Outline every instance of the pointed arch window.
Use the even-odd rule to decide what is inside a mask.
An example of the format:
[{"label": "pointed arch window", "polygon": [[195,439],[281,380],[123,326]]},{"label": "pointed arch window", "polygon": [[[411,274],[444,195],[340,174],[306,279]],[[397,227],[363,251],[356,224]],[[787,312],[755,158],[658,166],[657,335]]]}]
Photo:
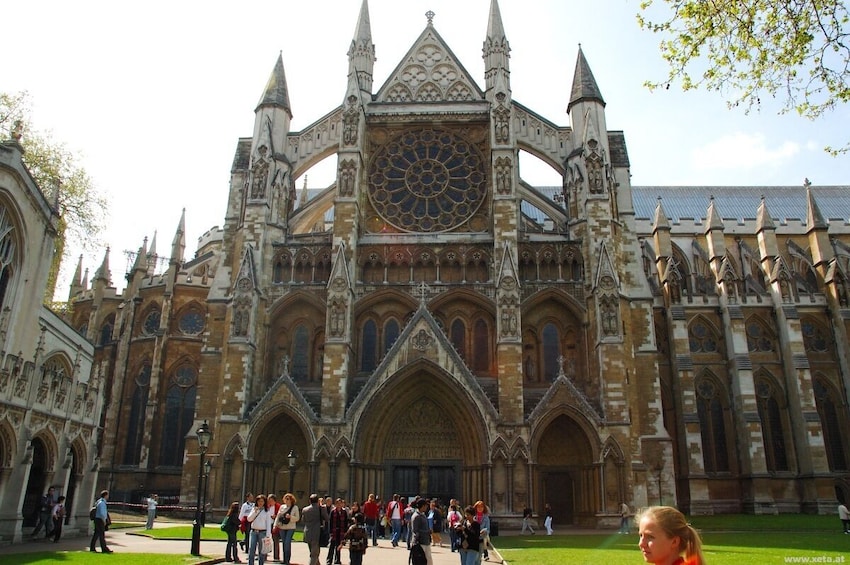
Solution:
[{"label": "pointed arch window", "polygon": [[182,462],[186,436],[190,432],[194,416],[196,397],[197,372],[195,368],[189,365],[183,365],[174,372],[170,381],[166,396],[165,417],[163,425],[163,432],[160,456],[160,465],[167,466],[180,466]]},{"label": "pointed arch window", "polygon": [[831,339],[825,331],[820,326],[809,319],[804,318],[801,322],[801,326],[804,342],[804,346],[807,352],[824,353],[829,351]]},{"label": "pointed arch window", "polygon": [[389,350],[398,339],[400,332],[399,323],[394,319],[390,319],[386,324],[384,330],[384,346],[383,350],[385,354]]},{"label": "pointed arch window", "polygon": [[821,423],[829,467],[833,471],[847,471],[847,465],[841,430],[846,429],[839,412],[840,403],[836,401],[837,396],[831,386],[821,378],[815,378],[813,385],[817,409]]},{"label": "pointed arch window", "polygon": [[16,240],[15,227],[10,213],[4,205],[0,204],[0,310],[5,305],[6,297],[10,282],[14,273],[13,266],[16,261]]},{"label": "pointed arch window", "polygon": [[463,321],[457,318],[451,325],[451,340],[452,344],[460,355],[464,358],[466,358],[466,327]]},{"label": "pointed arch window", "polygon": [[295,329],[292,344],[291,357],[292,361],[291,376],[294,380],[305,380],[308,378],[309,366],[309,352],[310,352],[308,331],[304,324],[298,324]]},{"label": "pointed arch window", "polygon": [[115,319],[114,313],[108,317],[101,327],[100,334],[99,345],[106,345],[112,342],[112,335]]},{"label": "pointed arch window", "polygon": [[718,350],[718,340],[712,327],[704,320],[698,319],[689,326],[689,348],[692,353],[716,353]]},{"label": "pointed arch window", "polygon": [[474,328],[473,337],[475,356],[473,361],[474,365],[474,370],[479,373],[484,373],[489,372],[490,362],[489,333],[487,323],[482,319],[478,319],[475,324]]},{"label": "pointed arch window", "polygon": [[542,334],[543,360],[543,377],[549,381],[554,381],[558,376],[560,369],[558,360],[561,355],[559,330],[552,322],[545,324]]},{"label": "pointed arch window", "polygon": [[376,354],[378,337],[377,332],[377,323],[373,320],[369,319],[365,323],[363,327],[361,351],[361,371],[366,372],[372,372],[376,368],[377,362],[377,358]]},{"label": "pointed arch window", "polygon": [[151,363],[144,363],[140,369],[135,379],[135,386],[131,401],[123,464],[128,465],[138,465],[140,460],[146,406],[148,401],[151,372]]},{"label": "pointed arch window", "polygon": [[706,472],[730,472],[728,446],[726,432],[725,409],[724,395],[717,382],[713,378],[704,377],[696,383],[697,401],[697,410],[700,423],[704,462]]},{"label": "pointed arch window", "polygon": [[757,380],[756,391],[758,410],[761,423],[766,453],[767,466],[769,471],[789,471],[783,422],[779,401],[781,397],[775,384],[769,378],[763,377]]},{"label": "pointed arch window", "polygon": [[747,322],[746,329],[748,348],[749,352],[771,352],[775,350],[774,338],[764,325],[759,320],[751,320]]}]

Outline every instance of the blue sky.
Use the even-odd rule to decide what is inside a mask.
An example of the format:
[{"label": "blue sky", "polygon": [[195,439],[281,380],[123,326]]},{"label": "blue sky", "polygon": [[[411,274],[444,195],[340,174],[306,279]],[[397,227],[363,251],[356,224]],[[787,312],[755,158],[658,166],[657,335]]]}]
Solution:
[{"label": "blue sky", "polygon": [[[79,152],[84,166],[111,203],[103,245],[110,245],[113,280],[121,288],[126,262],[124,251],[137,249],[145,236],[158,232],[158,252],[166,255],[183,207],[187,209],[187,255],[191,257],[198,237],[212,226],[223,224],[231,163],[238,138],[252,135],[254,109],[280,51],[283,56],[293,112],[293,130],[302,129],[341,103],[345,92],[348,50],[361,4],[360,0],[258,1],[223,3],[153,0],[145,2],[31,0],[4,5],[4,56],[0,61],[0,90],[31,92],[35,125]],[[657,48],[661,37],[640,30],[636,21],[638,1],[499,0],[500,8],[511,49],[511,86],[514,99],[559,125],[570,125],[566,111],[579,42],[605,99],[608,128],[625,131],[634,185],[800,185],[807,176],[816,185],[850,185],[850,157],[831,158],[822,147],[846,143],[850,111],[847,106],[814,123],[792,115],[778,116],[779,103],[766,99],[759,113],[728,109],[720,93],[682,92],[677,86],[651,93],[642,86],[645,80],[664,78],[666,68]],[[482,51],[491,0],[369,0],[371,27],[377,55],[374,90],[378,89],[426,25],[425,11],[435,11],[434,26],[479,85],[483,85]],[[558,176],[523,159],[520,175],[533,184],[559,184]],[[308,172],[310,187],[332,183],[333,165]],[[103,257],[103,248],[85,252],[84,264],[93,272]],[[77,262],[65,266],[65,277]]]}]

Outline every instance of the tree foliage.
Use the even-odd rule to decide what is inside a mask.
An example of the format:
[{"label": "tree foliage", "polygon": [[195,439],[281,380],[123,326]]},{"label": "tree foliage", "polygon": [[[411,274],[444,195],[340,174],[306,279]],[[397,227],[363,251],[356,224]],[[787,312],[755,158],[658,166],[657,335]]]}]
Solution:
[{"label": "tree foliage", "polygon": [[[680,81],[683,89],[703,88],[724,93],[730,106],[743,106],[746,112],[759,105],[764,94],[782,99],[782,113],[793,111],[806,118],[816,119],[850,100],[850,16],[843,0],[662,0],[669,10],[658,20],[651,15],[653,0],[643,0],[638,18],[641,28],[663,35],[660,52],[669,65],[669,74],[663,81],[646,83],[650,88],[669,87],[670,83]],[[833,154],[850,151],[850,143],[840,148],[826,148]]]},{"label": "tree foliage", "polygon": [[56,256],[52,267],[47,299],[51,300],[60,263],[63,258],[69,240],[86,249],[99,244],[107,207],[106,199],[96,188],[91,178],[79,162],[79,156],[65,145],[52,139],[50,132],[37,131],[32,125],[29,95],[25,92],[11,94],[0,92],[0,130],[5,138],[14,128],[22,131],[21,144],[24,150],[23,160],[31,174],[47,198],[53,203],[56,199],[58,189],[58,206],[60,214],[59,235],[56,244]]}]

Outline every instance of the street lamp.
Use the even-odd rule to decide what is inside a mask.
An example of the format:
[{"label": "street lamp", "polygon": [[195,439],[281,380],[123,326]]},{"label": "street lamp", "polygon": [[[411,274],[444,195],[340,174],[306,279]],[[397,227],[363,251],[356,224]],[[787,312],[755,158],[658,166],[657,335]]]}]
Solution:
[{"label": "street lamp", "polygon": [[203,423],[197,430],[196,433],[198,444],[198,449],[200,454],[197,495],[197,503],[193,527],[193,532],[191,544],[191,555],[196,556],[200,556],[201,518],[200,512],[202,489],[202,484],[204,468],[204,456],[207,450],[212,434],[205,419]]},{"label": "street lamp", "polygon": [[296,468],[297,459],[297,455],[293,448],[291,449],[287,457],[289,466],[289,488],[288,492],[291,493],[293,492],[294,484],[294,476]]},{"label": "street lamp", "polygon": [[212,467],[212,463],[210,459],[207,459],[204,463],[204,477],[203,498],[201,514],[201,525],[205,527],[206,521],[206,516],[207,496],[209,485],[209,479]]}]

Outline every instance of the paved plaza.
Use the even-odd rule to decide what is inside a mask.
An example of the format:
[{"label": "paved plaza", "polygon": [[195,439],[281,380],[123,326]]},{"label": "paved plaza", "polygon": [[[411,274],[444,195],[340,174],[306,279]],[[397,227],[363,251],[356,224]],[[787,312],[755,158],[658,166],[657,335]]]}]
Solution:
[{"label": "paved plaza", "polygon": [[[109,530],[106,535],[108,545],[114,552],[116,563],[120,563],[120,553],[145,553],[190,554],[191,540],[155,540],[144,535],[145,529],[139,528]],[[70,551],[88,551],[90,537],[70,537],[57,543],[41,539],[37,541],[27,541],[17,544],[0,547],[0,563],[4,557],[13,554],[47,551],[65,552]],[[364,565],[406,565],[408,561],[408,552],[403,545],[393,549],[389,540],[378,539],[378,547],[369,547],[364,558]],[[201,555],[212,558],[203,562],[208,563],[224,562],[225,543],[218,541],[201,541]],[[433,565],[459,565],[458,553],[452,553],[446,542],[443,547],[432,546]],[[292,565],[309,565],[309,552],[306,544],[302,542],[292,542]],[[502,558],[495,552],[491,552],[490,563],[499,563]],[[323,547],[320,557],[320,563],[324,564],[327,554],[327,549]],[[349,563],[347,548],[342,555],[343,564]],[[247,555],[240,550],[239,558],[247,564]],[[173,523],[163,523],[162,526],[173,526]],[[268,559],[265,563],[273,563],[273,559]]]}]

